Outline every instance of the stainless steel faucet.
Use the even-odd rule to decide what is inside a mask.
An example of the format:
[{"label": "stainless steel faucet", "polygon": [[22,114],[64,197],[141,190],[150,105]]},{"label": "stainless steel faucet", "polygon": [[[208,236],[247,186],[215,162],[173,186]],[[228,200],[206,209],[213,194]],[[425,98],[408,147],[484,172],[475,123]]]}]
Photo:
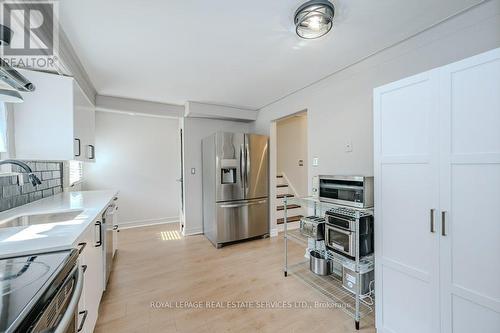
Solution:
[{"label": "stainless steel faucet", "polygon": [[6,159],[8,160],[4,160],[0,161],[0,165],[9,164],[17,165],[18,166],[22,168],[27,174],[28,172],[28,177],[30,181],[33,186],[40,185],[42,184],[41,180],[35,175],[30,167],[25,163],[21,161],[10,159]]}]

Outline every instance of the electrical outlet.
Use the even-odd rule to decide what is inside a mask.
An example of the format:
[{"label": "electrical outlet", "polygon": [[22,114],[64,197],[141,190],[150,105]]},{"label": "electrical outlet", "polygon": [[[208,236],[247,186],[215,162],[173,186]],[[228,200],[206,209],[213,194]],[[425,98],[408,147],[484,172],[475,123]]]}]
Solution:
[{"label": "electrical outlet", "polygon": [[196,174],[196,169],[195,168],[191,168],[191,174],[194,175]]},{"label": "electrical outlet", "polygon": [[352,141],[348,141],[345,145],[345,152],[352,152],[353,150],[353,148]]},{"label": "electrical outlet", "polygon": [[318,166],[319,164],[319,158],[315,157],[314,159],[313,157],[312,165],[314,166]]}]

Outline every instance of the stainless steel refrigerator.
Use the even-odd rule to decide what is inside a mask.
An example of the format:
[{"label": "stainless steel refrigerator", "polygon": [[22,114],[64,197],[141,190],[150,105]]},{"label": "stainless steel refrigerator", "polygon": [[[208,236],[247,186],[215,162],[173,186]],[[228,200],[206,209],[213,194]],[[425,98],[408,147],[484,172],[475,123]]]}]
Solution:
[{"label": "stainless steel refrigerator", "polygon": [[260,135],[239,133],[218,132],[202,140],[203,176],[203,220],[204,234],[217,248],[226,243],[261,236],[267,236],[269,232],[269,206],[268,137]]}]

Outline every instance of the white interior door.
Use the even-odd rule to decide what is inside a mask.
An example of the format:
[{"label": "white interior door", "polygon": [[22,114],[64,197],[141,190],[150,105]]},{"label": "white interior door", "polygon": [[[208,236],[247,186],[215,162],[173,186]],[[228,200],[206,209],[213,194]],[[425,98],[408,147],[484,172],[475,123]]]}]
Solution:
[{"label": "white interior door", "polygon": [[500,49],[441,68],[441,129],[441,148],[440,203],[445,219],[443,234],[440,241],[441,253],[441,332],[466,333],[472,332],[491,333],[500,333],[500,219],[497,212],[500,202]]},{"label": "white interior door", "polygon": [[438,81],[434,70],[378,88],[374,91],[375,193],[375,231],[377,328],[379,332],[402,333],[430,333],[439,331],[439,307],[438,278],[439,262],[438,233],[431,230],[431,211],[437,210],[439,197],[438,185],[439,165],[437,137],[438,133],[437,91]]}]

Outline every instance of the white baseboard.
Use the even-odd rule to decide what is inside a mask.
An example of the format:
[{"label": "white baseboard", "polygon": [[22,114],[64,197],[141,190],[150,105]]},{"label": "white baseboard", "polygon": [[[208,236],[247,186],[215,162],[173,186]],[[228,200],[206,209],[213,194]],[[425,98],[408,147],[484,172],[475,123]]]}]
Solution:
[{"label": "white baseboard", "polygon": [[125,229],[156,225],[163,224],[175,223],[179,223],[179,217],[177,216],[175,217],[169,217],[156,219],[138,220],[134,221],[122,222],[118,223],[119,227],[119,229]]},{"label": "white baseboard", "polygon": [[270,231],[270,237],[277,237],[278,235],[278,229],[276,228],[272,228]]},{"label": "white baseboard", "polygon": [[194,228],[192,229],[184,229],[182,232],[183,236],[189,236],[203,234],[203,228]]}]

